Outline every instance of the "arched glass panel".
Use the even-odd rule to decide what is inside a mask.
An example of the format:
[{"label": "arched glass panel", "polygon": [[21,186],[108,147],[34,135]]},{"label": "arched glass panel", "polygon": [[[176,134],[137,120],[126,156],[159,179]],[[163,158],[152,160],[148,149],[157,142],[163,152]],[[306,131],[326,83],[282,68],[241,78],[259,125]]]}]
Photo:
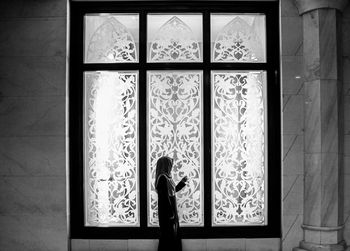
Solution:
[{"label": "arched glass panel", "polygon": [[89,14],[85,16],[85,63],[119,63],[138,62],[139,18],[138,14],[102,14]]},{"label": "arched glass panel", "polygon": [[253,72],[245,71],[212,71],[212,78],[212,195],[212,226],[247,225],[262,225],[267,224],[266,211],[267,205],[266,176],[267,159],[266,107],[265,101],[266,89],[266,79],[264,71]]},{"label": "arched glass panel", "polygon": [[147,44],[148,46],[148,62],[202,62],[202,14],[185,14],[179,15],[175,14],[171,15],[152,14],[148,16],[148,34],[147,32],[148,40]]},{"label": "arched glass panel", "polygon": [[84,118],[85,149],[84,153],[85,163],[85,220],[87,226],[139,226],[138,163],[137,153],[138,149],[137,102],[137,93],[138,71],[132,71],[116,72],[103,71],[99,72],[85,72]]},{"label": "arched glass panel", "polygon": [[265,38],[266,34],[265,21],[265,16],[257,14],[253,15],[221,14],[211,14],[211,26],[212,62],[266,62],[266,57]]},{"label": "arched glass panel", "polygon": [[184,188],[176,194],[179,219],[181,226],[203,226],[203,194],[202,147],[203,143],[202,134],[203,133],[202,126],[202,71],[149,71],[147,76],[148,82],[148,136],[148,204],[148,224],[151,226],[158,226],[158,214],[157,195],[154,185],[156,161],[162,156],[168,156],[174,159],[172,174],[175,183],[179,182],[184,175],[188,176],[189,180],[185,188]]}]

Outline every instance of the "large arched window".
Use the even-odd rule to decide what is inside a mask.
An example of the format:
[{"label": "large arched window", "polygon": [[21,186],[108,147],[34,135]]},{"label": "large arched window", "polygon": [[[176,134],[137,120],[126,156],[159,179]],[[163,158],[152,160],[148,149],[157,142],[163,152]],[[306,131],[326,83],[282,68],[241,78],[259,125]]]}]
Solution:
[{"label": "large arched window", "polygon": [[71,9],[69,107],[70,156],[71,232],[73,238],[156,238],[158,222],[157,207],[157,194],[154,187],[155,165],[159,157],[166,155],[174,158],[173,177],[177,182],[186,174],[189,178],[188,186],[177,194],[178,212],[184,238],[251,237],[280,237],[280,109],[278,19],[278,6],[277,2],[168,2],[72,2]]}]

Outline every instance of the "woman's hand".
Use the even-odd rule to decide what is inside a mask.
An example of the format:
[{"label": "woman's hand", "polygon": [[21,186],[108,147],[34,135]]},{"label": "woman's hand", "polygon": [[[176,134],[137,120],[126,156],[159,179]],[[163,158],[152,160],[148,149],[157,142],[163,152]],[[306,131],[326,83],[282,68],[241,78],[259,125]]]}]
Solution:
[{"label": "woman's hand", "polygon": [[187,183],[188,177],[186,176],[184,176],[176,186],[175,189],[176,193],[177,192],[184,188],[187,184],[186,181]]},{"label": "woman's hand", "polygon": [[184,176],[181,180],[181,182],[186,183],[188,181],[188,177],[186,176]]}]

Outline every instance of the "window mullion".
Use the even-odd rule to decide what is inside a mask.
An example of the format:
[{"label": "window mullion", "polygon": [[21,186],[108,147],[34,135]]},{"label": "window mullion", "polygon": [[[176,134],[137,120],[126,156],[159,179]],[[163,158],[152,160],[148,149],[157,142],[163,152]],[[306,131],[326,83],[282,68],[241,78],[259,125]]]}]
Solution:
[{"label": "window mullion", "polygon": [[203,44],[204,80],[203,88],[204,94],[204,117],[203,121],[204,125],[204,135],[203,133],[204,141],[204,147],[203,151],[204,163],[204,185],[205,189],[204,198],[204,211],[207,212],[204,216],[205,228],[211,228],[211,206],[212,202],[211,193],[211,179],[211,120],[210,87],[210,72],[211,68],[210,59],[210,11],[204,11],[203,16]]},{"label": "window mullion", "polygon": [[145,11],[140,11],[140,25],[139,23],[140,30],[140,47],[139,60],[140,64],[139,95],[139,129],[140,133],[139,146],[139,168],[140,178],[139,176],[140,184],[140,214],[141,228],[146,228],[147,226],[147,166],[147,121],[146,116],[147,112],[146,109],[147,105],[146,88],[146,74],[147,70],[146,61],[146,50],[147,46],[146,42],[147,24],[147,15]]}]

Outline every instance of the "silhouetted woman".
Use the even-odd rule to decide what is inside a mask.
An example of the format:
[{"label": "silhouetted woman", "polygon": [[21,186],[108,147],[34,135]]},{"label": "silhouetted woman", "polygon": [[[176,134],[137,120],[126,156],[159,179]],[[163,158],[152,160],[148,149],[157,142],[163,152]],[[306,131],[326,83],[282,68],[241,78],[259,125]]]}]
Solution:
[{"label": "silhouetted woman", "polygon": [[157,161],[156,172],[155,187],[157,191],[158,195],[158,212],[160,231],[161,233],[159,241],[158,251],[181,251],[182,249],[181,238],[179,232],[179,221],[177,211],[175,192],[179,191],[186,185],[187,175],[175,186],[174,182],[171,176],[171,171],[173,163],[172,159],[168,157],[162,157]]}]

